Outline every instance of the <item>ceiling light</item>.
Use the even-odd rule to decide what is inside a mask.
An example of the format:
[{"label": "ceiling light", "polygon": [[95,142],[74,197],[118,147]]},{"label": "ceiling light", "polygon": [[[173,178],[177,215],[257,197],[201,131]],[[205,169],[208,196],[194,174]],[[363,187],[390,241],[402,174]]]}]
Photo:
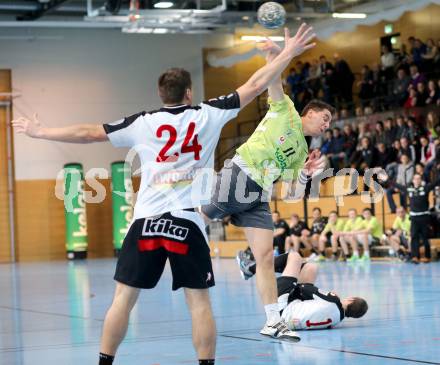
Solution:
[{"label": "ceiling light", "polygon": [[363,19],[367,17],[367,14],[363,13],[333,13],[332,16],[334,18],[353,19]]},{"label": "ceiling light", "polygon": [[155,28],[153,31],[154,34],[163,34],[168,33],[168,29],[166,28]]},{"label": "ceiling light", "polygon": [[162,1],[160,2],[159,2],[155,4],[154,3],[154,8],[163,9],[171,8],[173,5],[173,3],[171,2],[166,1]]},{"label": "ceiling light", "polygon": [[241,40],[246,41],[253,41],[260,42],[264,41],[268,38],[275,42],[277,42],[284,41],[284,37],[280,36],[273,36],[267,37],[261,36],[243,35],[245,36],[241,36]]}]

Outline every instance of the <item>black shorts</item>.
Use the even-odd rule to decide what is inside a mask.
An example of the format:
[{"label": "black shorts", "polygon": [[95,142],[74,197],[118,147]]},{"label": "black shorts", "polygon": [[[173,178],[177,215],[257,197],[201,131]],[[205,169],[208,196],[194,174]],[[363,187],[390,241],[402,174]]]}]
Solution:
[{"label": "black shorts", "polygon": [[205,289],[215,285],[210,256],[210,251],[206,236],[203,232],[204,224],[202,217],[192,210],[180,210],[173,212],[168,212],[156,217],[139,219],[133,222],[124,240],[118,261],[114,278],[117,281],[132,287],[147,289],[154,288],[162,275],[167,259],[169,259],[173,277],[172,289],[176,290],[182,287],[197,289]]},{"label": "black shorts", "polygon": [[298,279],[294,277],[286,276],[281,276],[277,278],[277,283],[278,297],[279,297],[285,294],[288,294],[297,287],[297,283]]},{"label": "black shorts", "polygon": [[251,227],[272,230],[274,227],[269,204],[269,197],[268,192],[264,190],[254,181],[238,166],[233,162],[230,167],[225,165],[217,176],[211,203],[202,207],[202,212],[211,219],[222,219],[227,216],[231,216],[231,223],[236,226],[243,227]]}]

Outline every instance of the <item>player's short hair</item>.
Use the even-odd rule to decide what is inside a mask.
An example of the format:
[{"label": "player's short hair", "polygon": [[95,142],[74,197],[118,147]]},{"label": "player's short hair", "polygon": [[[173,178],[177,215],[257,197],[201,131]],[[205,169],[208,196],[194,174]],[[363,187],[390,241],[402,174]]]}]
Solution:
[{"label": "player's short hair", "polygon": [[320,211],[318,212],[322,213],[321,208],[317,207],[313,208],[313,211]]},{"label": "player's short hair", "polygon": [[373,214],[371,209],[369,208],[364,208],[363,211],[364,212],[368,211],[370,214]]},{"label": "player's short hair", "polygon": [[181,68],[171,68],[166,71],[159,77],[158,82],[159,95],[161,99],[164,104],[176,104],[180,103],[184,99],[185,93],[187,89],[191,89],[192,85],[191,76],[189,72]]},{"label": "player's short hair", "polygon": [[347,307],[345,311],[345,316],[348,317],[354,318],[358,318],[362,317],[366,313],[368,309],[368,305],[366,301],[363,299],[358,297],[354,297],[352,303],[350,303]]},{"label": "player's short hair", "polygon": [[338,215],[337,211],[333,210],[329,212],[329,216],[333,214],[337,215],[338,217]]},{"label": "player's short hair", "polygon": [[305,116],[310,110],[316,111],[320,111],[327,110],[333,115],[335,113],[336,109],[332,106],[322,101],[315,99],[309,102],[304,108],[301,114],[301,116]]},{"label": "player's short hair", "polygon": [[280,215],[279,211],[275,210],[271,213],[275,214]]}]

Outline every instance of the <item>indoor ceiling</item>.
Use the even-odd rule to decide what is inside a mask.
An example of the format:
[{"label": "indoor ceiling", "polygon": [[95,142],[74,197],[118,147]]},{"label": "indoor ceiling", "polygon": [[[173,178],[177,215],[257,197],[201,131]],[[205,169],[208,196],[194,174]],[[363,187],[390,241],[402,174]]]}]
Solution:
[{"label": "indoor ceiling", "polygon": [[[175,32],[197,33],[210,32],[216,30],[231,31],[238,27],[248,27],[252,28],[256,21],[256,10],[265,1],[245,0],[0,0],[0,26],[21,26],[28,27],[37,26],[82,27],[113,27],[120,28],[128,32],[152,32],[157,28]],[[288,21],[306,21],[319,18],[330,18],[333,12],[349,12],[354,7],[368,3],[383,3],[383,1],[367,0],[280,0],[279,3],[283,4],[287,12]],[[170,2],[171,7],[164,9],[156,9],[157,2]]]}]

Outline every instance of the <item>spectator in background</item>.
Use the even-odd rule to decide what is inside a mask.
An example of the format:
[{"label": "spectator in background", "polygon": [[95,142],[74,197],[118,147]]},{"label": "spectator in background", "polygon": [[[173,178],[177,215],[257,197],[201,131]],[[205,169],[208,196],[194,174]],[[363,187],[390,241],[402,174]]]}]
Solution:
[{"label": "spectator in background", "polygon": [[424,69],[429,73],[434,72],[435,68],[435,60],[440,56],[440,52],[439,49],[434,42],[435,41],[431,38],[427,40],[426,47],[426,53],[422,54],[423,64]]},{"label": "spectator in background", "polygon": [[290,91],[290,96],[292,100],[293,100],[295,104],[298,104],[298,97],[302,90],[303,85],[302,84],[302,80],[300,70],[299,70],[295,68],[290,68],[289,73],[287,77],[286,82],[288,84]]},{"label": "spectator in background", "polygon": [[323,88],[324,100],[325,101],[330,104],[334,104],[335,102],[335,96],[337,92],[338,87],[337,80],[335,74],[335,72],[333,68],[328,68],[326,71],[324,78],[323,84]]},{"label": "spectator in background", "polygon": [[417,84],[421,82],[421,83],[425,83],[426,80],[424,75],[419,72],[419,68],[416,64],[412,64],[410,67],[410,83],[409,88],[411,88],[411,87],[415,89],[417,88]]},{"label": "spectator in background", "polygon": [[[414,173],[414,165],[407,155],[402,154],[400,158],[400,162],[397,166],[397,172],[395,182],[400,185],[405,187],[409,185],[412,180]],[[395,214],[396,210],[396,206],[392,195],[395,193],[399,193],[400,205],[406,207],[407,196],[405,190],[398,189],[396,186],[392,185],[392,186],[386,189],[386,195],[388,203],[391,213]]]},{"label": "spectator in background", "polygon": [[373,144],[378,145],[376,144],[382,143],[386,143],[387,141],[386,134],[385,136],[384,126],[381,120],[375,123],[375,130],[372,137]]},{"label": "spectator in background", "polygon": [[380,167],[384,169],[391,163],[395,162],[394,156],[393,155],[391,151],[386,147],[385,143],[381,142],[380,141],[377,145],[376,160],[376,166],[374,167]]},{"label": "spectator in background", "polygon": [[434,143],[430,142],[426,136],[422,136],[421,138],[420,136],[420,162],[426,166],[428,164],[435,159],[436,153],[436,149]]},{"label": "spectator in background", "polygon": [[386,45],[382,45],[382,49],[381,64],[384,75],[387,81],[391,81],[394,77],[394,68],[396,61],[394,55],[390,50],[390,48]]},{"label": "spectator in background", "polygon": [[409,143],[409,141],[407,137],[402,137],[401,139],[400,137],[400,142],[401,148],[399,153],[401,154],[397,157],[399,157],[404,154],[408,156],[410,160],[414,162],[417,158],[416,151],[415,147]]},{"label": "spectator in background", "polygon": [[350,208],[348,211],[348,218],[344,225],[343,232],[339,234],[339,242],[341,246],[342,251],[340,256],[339,261],[345,261],[349,257],[348,242],[355,232],[361,230],[364,226],[363,217],[358,216],[357,212],[355,208]]},{"label": "spectator in background", "polygon": [[397,77],[394,81],[393,90],[392,90],[394,101],[394,103],[398,106],[403,106],[408,97],[408,88],[410,84],[410,77],[408,76],[403,68],[400,68],[397,72]]},{"label": "spectator in background", "polygon": [[388,230],[386,233],[390,241],[391,246],[392,250],[391,254],[394,255],[403,261],[407,261],[408,253],[410,246],[410,240],[411,224],[410,217],[405,208],[399,206],[396,210],[397,215],[394,221],[392,226],[392,230]]},{"label": "spectator in background", "polygon": [[425,102],[427,106],[428,105],[436,105],[440,97],[440,93],[434,80],[429,80],[428,85],[428,94]]},{"label": "spectator in background", "polygon": [[382,99],[386,94],[387,90],[385,77],[383,72],[379,64],[380,63],[374,63],[372,67],[373,77],[373,93],[375,97],[380,99],[378,104],[377,100],[376,103],[375,108],[377,109],[381,104],[383,100]]},{"label": "spectator in background", "polygon": [[364,172],[367,168],[374,166],[374,161],[375,155],[374,150],[368,137],[361,138],[361,144],[360,149],[353,154],[349,160],[350,167],[357,169],[362,176]]},{"label": "spectator in background", "polygon": [[406,124],[404,120],[404,117],[400,115],[396,119],[396,139],[400,139],[404,137],[408,137],[408,127]]},{"label": "spectator in background", "polygon": [[427,114],[426,121],[426,126],[428,133],[428,137],[431,142],[438,138],[440,135],[440,126],[439,117],[436,112],[435,114],[432,110]]},{"label": "spectator in background", "polygon": [[398,55],[398,60],[396,68],[399,69],[401,68],[405,70],[406,74],[409,71],[410,55],[408,54],[406,45],[403,43],[402,43],[399,54]]},{"label": "spectator in background", "polygon": [[414,117],[408,117],[407,121],[408,131],[408,137],[410,141],[413,141],[413,143],[419,139],[420,134],[420,130],[416,122]]},{"label": "spectator in background", "polygon": [[324,140],[323,142],[320,150],[323,155],[327,155],[331,153],[331,145],[333,137],[333,133],[331,129],[327,129],[329,130],[326,130],[324,136]]},{"label": "spectator in background", "polygon": [[397,139],[397,130],[395,126],[394,127],[394,122],[393,118],[388,118],[385,120],[384,127],[384,133],[385,139],[384,141],[386,145],[391,146],[393,142]]},{"label": "spectator in background", "polygon": [[347,62],[343,58],[342,60],[337,52],[334,55],[335,65],[334,63],[335,73],[335,77],[337,81],[339,94],[339,100],[341,104],[344,103],[350,109],[353,101],[352,90],[354,79],[354,75],[350,67]]},{"label": "spectator in background", "polygon": [[374,82],[373,77],[373,73],[370,69],[368,65],[364,65],[361,71],[361,75],[362,79],[358,82],[358,86],[360,89],[359,94],[359,98],[361,102],[362,107],[365,107],[370,100],[374,97],[373,86]]},{"label": "spectator in background", "polygon": [[[370,261],[369,247],[373,245],[379,244],[383,234],[383,230],[376,217],[373,216],[371,209],[365,208],[362,213],[363,219],[364,219],[362,228],[359,230],[354,232],[354,235],[348,236],[348,240],[351,245],[353,250],[353,254],[351,258],[347,261],[351,262],[360,260],[363,261]],[[359,259],[358,243],[362,244],[364,249],[363,256]]]},{"label": "spectator in background", "polygon": [[292,248],[296,252],[300,253],[301,244],[308,249],[312,249],[312,246],[310,242],[310,233],[305,222],[300,220],[298,214],[292,214],[289,224],[289,234],[286,238],[285,243],[285,252],[289,252]]},{"label": "spectator in background", "polygon": [[418,107],[422,107],[426,105],[426,100],[428,99],[428,95],[429,95],[425,85],[423,82],[419,82],[417,85],[417,97],[416,106]]},{"label": "spectator in background", "polygon": [[315,256],[314,255],[315,258],[317,254],[317,250],[319,249],[319,238],[327,223],[327,218],[322,216],[322,213],[320,208],[319,207],[315,207],[312,212],[312,219],[313,219],[310,232],[310,236],[312,247],[314,248],[314,252]]},{"label": "spectator in background", "polygon": [[319,66],[321,73],[320,71],[321,76],[324,76],[324,78],[326,74],[328,69],[333,69],[333,65],[329,62],[327,60],[325,56],[323,55],[321,55],[319,59]]},{"label": "spectator in background", "polygon": [[346,153],[346,157],[351,156],[356,149],[357,141],[357,136],[352,127],[351,124],[345,124],[343,128],[344,146],[344,150]]},{"label": "spectator in background", "polygon": [[274,253],[276,255],[284,253],[286,237],[289,235],[289,227],[285,220],[280,219],[280,215],[278,211],[274,211],[272,214],[272,218],[274,225],[273,239]]},{"label": "spectator in background", "polygon": [[344,150],[344,138],[340,131],[340,128],[336,127],[333,130],[333,137],[331,143],[330,153],[327,156],[330,162],[330,166],[338,169],[341,161],[346,165],[346,154]]},{"label": "spectator in background", "polygon": [[408,41],[411,47],[411,51],[412,60],[415,64],[419,66],[421,65],[423,60],[422,55],[427,53],[426,52],[426,46],[418,39],[413,38],[415,37],[410,37],[409,36]]},{"label": "spectator in background", "polygon": [[337,252],[339,235],[343,231],[344,225],[344,220],[338,217],[337,211],[331,211],[329,214],[328,222],[324,228],[320,236],[319,241],[319,249],[318,247],[319,254],[315,261],[325,261],[325,248],[329,241],[330,241],[332,249],[332,260],[335,261],[337,260]]},{"label": "spectator in background", "polygon": [[411,87],[409,89],[409,95],[403,106],[404,108],[409,109],[415,107],[416,107],[418,101],[417,98],[417,90]]},{"label": "spectator in background", "polygon": [[428,183],[430,180],[428,175],[425,171],[425,167],[422,163],[418,162],[420,163],[416,163],[415,168],[415,174],[419,174],[421,176],[424,183]]},{"label": "spectator in background", "polygon": [[309,72],[309,76],[307,81],[309,88],[313,91],[313,95],[314,97],[318,97],[319,92],[321,89],[321,79],[322,73],[318,59],[314,59],[311,64]]}]

